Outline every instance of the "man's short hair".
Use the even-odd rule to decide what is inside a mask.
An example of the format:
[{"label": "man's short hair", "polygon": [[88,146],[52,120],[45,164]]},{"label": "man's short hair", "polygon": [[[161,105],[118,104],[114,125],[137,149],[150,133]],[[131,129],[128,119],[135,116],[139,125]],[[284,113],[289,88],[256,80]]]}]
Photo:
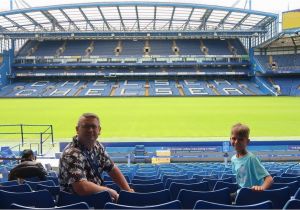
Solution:
[{"label": "man's short hair", "polygon": [[34,157],[34,154],[32,150],[30,149],[25,149],[22,153],[22,158],[21,156],[22,161],[30,159],[32,157]]},{"label": "man's short hair", "polygon": [[231,130],[231,134],[233,134],[234,131],[238,137],[242,137],[242,138],[244,137],[249,138],[250,132],[250,130],[248,126],[240,123],[236,123],[238,124],[233,125]]},{"label": "man's short hair", "polygon": [[98,120],[100,126],[100,120],[98,116],[99,115],[97,115],[93,113],[84,113],[79,117],[77,125],[79,126],[80,122],[83,118],[94,118]]}]

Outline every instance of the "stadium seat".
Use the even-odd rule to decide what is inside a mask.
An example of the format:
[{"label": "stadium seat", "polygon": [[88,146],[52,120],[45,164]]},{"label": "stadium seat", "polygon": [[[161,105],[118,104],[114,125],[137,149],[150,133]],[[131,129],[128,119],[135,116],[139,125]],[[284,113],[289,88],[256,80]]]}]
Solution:
[{"label": "stadium seat", "polygon": [[299,181],[297,177],[282,177],[277,176],[273,177],[274,184],[275,183],[290,183],[295,181]]},{"label": "stadium seat", "polygon": [[300,200],[296,199],[292,199],[288,201],[283,208],[283,210],[288,209],[300,209]]},{"label": "stadium seat", "polygon": [[271,201],[265,201],[260,203],[249,205],[230,205],[215,203],[207,201],[200,200],[198,201],[197,201],[194,207],[195,210],[198,209],[271,209],[273,208],[272,203]]},{"label": "stadium seat", "polygon": [[205,178],[201,181],[207,181],[208,183],[209,189],[212,190],[213,190],[214,187],[217,182],[219,181],[231,183],[232,182],[232,178],[230,176],[229,178],[221,179],[211,179]]},{"label": "stadium seat", "polygon": [[160,191],[147,193],[137,193],[133,192],[121,191],[119,195],[118,204],[133,206],[146,206],[157,205],[171,201],[170,192],[169,190],[164,190]]},{"label": "stadium seat", "polygon": [[289,187],[290,191],[290,196],[293,196],[295,194],[299,187],[299,182],[297,181],[292,181],[294,182],[286,183],[273,183],[270,188],[271,189],[277,189],[285,187]]},{"label": "stadium seat", "polygon": [[162,182],[158,183],[152,184],[131,184],[131,186],[135,191],[136,192],[143,193],[154,192],[164,190],[164,186]]},{"label": "stadium seat", "polygon": [[180,200],[182,204],[183,209],[192,209],[197,201],[199,200],[203,200],[212,202],[230,205],[231,204],[231,200],[229,190],[230,189],[226,188],[220,190],[214,191],[198,191],[184,190],[186,189],[180,190],[177,200]]},{"label": "stadium seat", "polygon": [[171,194],[171,197],[173,200],[177,198],[180,191],[182,189],[190,190],[195,191],[209,191],[208,184],[207,182],[201,182],[189,184],[181,183],[176,183],[172,182],[169,189]]},{"label": "stadium seat", "polygon": [[156,179],[144,180],[134,179],[130,182],[133,184],[153,184],[161,182],[161,179]]},{"label": "stadium seat", "polygon": [[18,185],[19,184],[18,181],[14,180],[12,181],[10,181],[0,182],[0,186],[7,186]]},{"label": "stadium seat", "polygon": [[36,190],[48,190],[55,200],[57,199],[55,198],[59,195],[60,189],[60,187],[58,186],[50,186],[41,184],[37,184],[36,186]]},{"label": "stadium seat", "polygon": [[18,185],[4,186],[0,186],[0,190],[3,190],[9,192],[30,192],[32,191],[31,187],[27,184],[20,184],[22,185]]},{"label": "stadium seat", "polygon": [[156,175],[148,176],[140,176],[136,175],[132,178],[134,179],[145,180],[150,180],[155,179],[158,177]]},{"label": "stadium seat", "polygon": [[217,190],[222,189],[227,187],[228,189],[229,187],[229,192],[232,193],[238,192],[237,191],[239,187],[237,183],[232,183],[220,181],[217,181],[213,189],[214,191]]},{"label": "stadium seat", "polygon": [[300,187],[295,194],[294,197],[295,199],[299,199],[300,201]]},{"label": "stadium seat", "polygon": [[107,191],[104,191],[90,195],[86,196],[80,196],[75,194],[67,193],[69,192],[60,191],[58,198],[57,205],[58,206],[64,206],[74,204],[74,203],[85,202],[89,205],[90,208],[99,209],[103,209],[106,202],[112,202],[110,195]]},{"label": "stadium seat", "polygon": [[106,187],[113,189],[119,193],[121,190],[119,186],[115,183],[108,183],[110,184],[105,184]]},{"label": "stadium seat", "polygon": [[198,180],[194,178],[188,179],[176,179],[168,178],[166,182],[165,187],[167,189],[170,187],[171,183],[182,183],[187,184],[198,183]]},{"label": "stadium seat", "polygon": [[188,179],[188,175],[163,175],[161,178],[161,179],[165,186],[167,179],[171,178],[172,179]]},{"label": "stadium seat", "polygon": [[269,200],[271,200],[273,204],[273,208],[276,209],[282,209],[285,204],[290,198],[290,191],[288,187],[284,187],[284,188],[270,190],[266,190],[261,192],[255,192],[251,190],[253,189],[247,188],[241,188],[241,189],[237,195],[235,203],[237,204],[235,205],[248,205],[257,203]]},{"label": "stadium seat", "polygon": [[5,209],[10,209],[11,205],[13,203],[21,205],[34,207],[41,208],[51,208],[55,206],[53,199],[50,193],[46,190],[31,192],[8,192],[1,190],[0,191],[0,196],[1,200],[0,204],[0,208]]},{"label": "stadium seat", "polygon": [[33,189],[31,190],[36,190],[37,185],[40,184],[50,186],[55,186],[55,184],[52,180],[48,180],[46,181],[41,181],[35,182],[27,181],[23,182],[27,184]]},{"label": "stadium seat", "polygon": [[166,202],[168,203],[163,203],[158,205],[146,206],[131,206],[118,204],[112,203],[106,203],[104,209],[181,209],[181,202],[177,200],[173,200],[175,201]]},{"label": "stadium seat", "polygon": [[89,209],[89,208],[88,204],[84,202],[79,202],[81,203],[77,203],[64,206],[57,207],[51,208],[35,208],[28,206],[19,205],[14,203],[11,205],[11,209],[29,209],[40,210],[44,209],[44,210],[61,209]]}]

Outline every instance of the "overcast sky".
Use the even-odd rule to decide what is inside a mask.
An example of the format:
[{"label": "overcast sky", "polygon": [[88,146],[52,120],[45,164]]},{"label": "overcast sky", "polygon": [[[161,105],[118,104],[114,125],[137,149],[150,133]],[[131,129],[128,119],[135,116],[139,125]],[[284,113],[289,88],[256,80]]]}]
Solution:
[{"label": "overcast sky", "polygon": [[[279,14],[284,11],[290,10],[300,9],[300,0],[252,0],[252,9],[267,12],[271,12]],[[27,3],[32,7],[41,6],[53,5],[62,4],[68,4],[94,2],[108,2],[105,0],[63,0],[23,0]],[[231,7],[234,3],[239,0],[142,0],[140,1],[161,2],[184,2],[204,4],[212,5],[227,6]],[[0,0],[0,11],[9,10],[9,0]],[[246,0],[240,0],[240,3],[235,7],[244,8]],[[19,3],[19,7],[25,7],[20,3]],[[118,2],[123,1],[128,1],[126,0],[118,0]],[[16,2],[21,2],[22,0],[18,0]],[[112,2],[113,0],[108,1]],[[16,8],[16,5],[13,6]]]}]

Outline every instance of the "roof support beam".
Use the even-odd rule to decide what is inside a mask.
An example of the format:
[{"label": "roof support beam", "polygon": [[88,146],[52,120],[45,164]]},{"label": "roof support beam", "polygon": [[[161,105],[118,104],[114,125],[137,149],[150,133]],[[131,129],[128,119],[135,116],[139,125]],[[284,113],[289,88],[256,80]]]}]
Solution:
[{"label": "roof support beam", "polygon": [[24,16],[36,26],[40,28],[42,30],[47,31],[45,28],[32,18],[28,15],[26,13],[22,13],[23,17]]},{"label": "roof support beam", "polygon": [[117,6],[118,13],[120,18],[121,24],[123,28],[124,31],[126,31],[126,28],[123,20],[119,6]]},{"label": "roof support beam", "polygon": [[139,15],[138,10],[136,5],[135,8],[136,13],[137,23],[138,31],[140,31],[140,24],[139,19]]},{"label": "roof support beam", "polygon": [[218,30],[221,26],[223,26],[226,21],[231,14],[233,12],[228,12],[225,17],[221,20],[217,27]]},{"label": "roof support beam", "polygon": [[55,30],[55,26],[61,31],[65,31],[65,29],[59,24],[57,20],[50,12],[46,11],[41,11],[42,14],[49,20],[52,25],[53,29],[51,30]]},{"label": "roof support beam", "polygon": [[253,25],[252,30],[253,28],[257,28],[265,26],[270,20],[270,18],[268,17],[263,18],[261,21],[259,21],[254,27]]},{"label": "roof support beam", "polygon": [[192,15],[194,11],[194,8],[192,8],[192,9],[189,16],[187,21],[186,22],[183,30],[186,30],[187,26],[188,26]]},{"label": "roof support beam", "polygon": [[102,11],[99,6],[97,7],[99,12],[100,13],[103,20],[106,26],[110,31],[111,29],[111,28],[106,19]]},{"label": "roof support beam", "polygon": [[211,9],[207,9],[201,19],[201,23],[199,27],[198,28],[199,30],[206,29],[207,25],[207,21],[212,13],[214,11]]},{"label": "roof support beam", "polygon": [[83,11],[81,7],[79,7],[79,10],[82,15],[86,21],[89,26],[90,26],[93,31],[95,31],[95,27],[91,24],[90,20],[88,19],[86,15]]},{"label": "roof support beam", "polygon": [[234,30],[241,26],[244,21],[250,16],[250,14],[246,14],[236,25],[231,29]]},{"label": "roof support beam", "polygon": [[176,7],[174,5],[171,17],[169,24],[168,30],[170,30],[172,25],[173,20]]},{"label": "roof support beam", "polygon": [[153,29],[156,30],[156,22],[157,10],[157,6],[155,6],[154,9],[154,16]]},{"label": "roof support beam", "polygon": [[80,31],[80,29],[78,27],[71,19],[62,9],[59,9],[60,11],[69,22],[72,26],[73,25],[76,30]]},{"label": "roof support beam", "polygon": [[16,22],[4,15],[3,17],[13,24],[14,26],[18,27],[18,28],[23,30],[28,31],[27,29],[20,25]]}]

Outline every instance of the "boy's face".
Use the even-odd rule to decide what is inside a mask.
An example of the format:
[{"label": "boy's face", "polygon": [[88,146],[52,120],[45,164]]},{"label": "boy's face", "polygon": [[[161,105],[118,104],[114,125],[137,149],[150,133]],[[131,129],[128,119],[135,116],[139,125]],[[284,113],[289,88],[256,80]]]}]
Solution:
[{"label": "boy's face", "polygon": [[246,148],[250,140],[245,136],[239,136],[237,132],[233,131],[232,132],[230,140],[231,145],[234,147],[237,152],[244,151]]}]

